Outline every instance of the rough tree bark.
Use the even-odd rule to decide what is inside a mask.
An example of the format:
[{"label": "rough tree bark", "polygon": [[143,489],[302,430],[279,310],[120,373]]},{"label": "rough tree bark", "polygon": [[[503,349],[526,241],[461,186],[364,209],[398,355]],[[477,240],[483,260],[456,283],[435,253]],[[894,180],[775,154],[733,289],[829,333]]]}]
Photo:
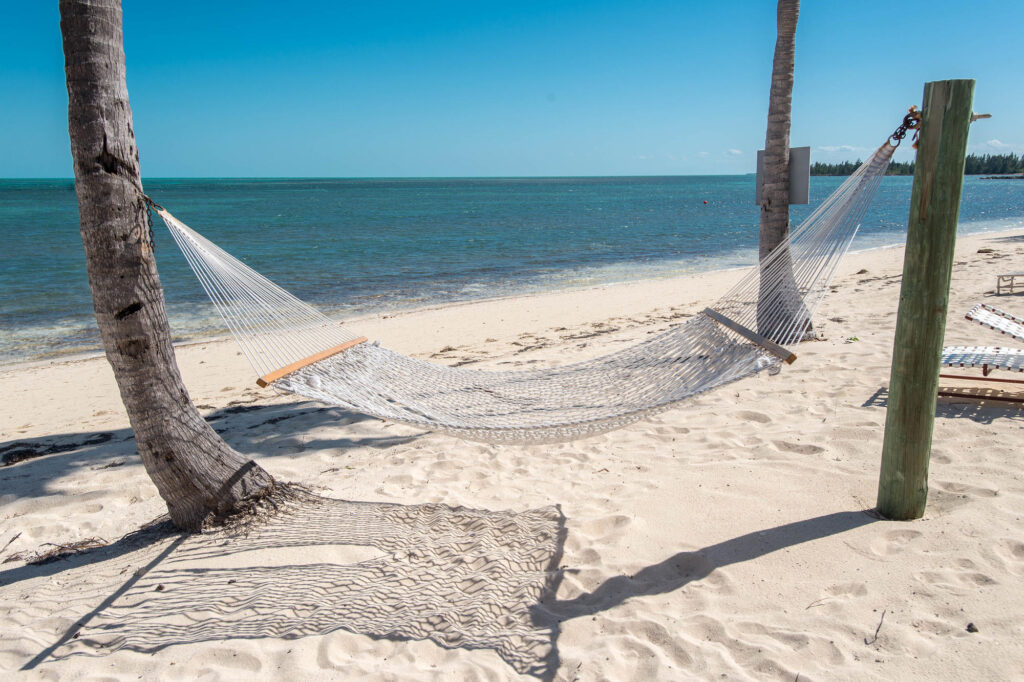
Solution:
[{"label": "rough tree bark", "polygon": [[760,245],[759,252],[762,259],[773,249],[785,239],[789,231],[789,156],[795,45],[795,33],[799,12],[799,0],[779,0],[777,6],[777,40],[774,54],[763,166],[763,184],[761,196],[760,229]]},{"label": "rough tree bark", "polygon": [[59,0],[69,106],[69,128],[82,235],[97,324],[132,426],[143,464],[166,503],[172,520],[181,528],[198,531],[211,515],[224,516],[273,490],[274,479],[252,461],[229,447],[203,419],[189,399],[177,366],[151,242],[127,90],[120,0]]},{"label": "rough tree bark", "polygon": [[[777,0],[777,40],[774,54],[762,175],[763,179],[760,204],[759,256],[762,260],[789,236],[789,160],[792,95],[794,81],[795,35],[800,5],[799,0]],[[770,292],[762,286],[758,309],[759,332],[778,341],[780,331],[788,328],[793,317],[804,309],[793,277],[789,254],[784,254],[785,263],[784,267],[789,279]],[[776,312],[767,323],[769,309]],[[779,318],[778,310],[788,313]]]}]

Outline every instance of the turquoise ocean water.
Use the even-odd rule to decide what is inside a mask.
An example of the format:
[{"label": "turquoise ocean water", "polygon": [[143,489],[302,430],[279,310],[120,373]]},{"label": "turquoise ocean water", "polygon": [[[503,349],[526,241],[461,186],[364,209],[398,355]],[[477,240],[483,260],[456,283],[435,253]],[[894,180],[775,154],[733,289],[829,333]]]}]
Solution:
[{"label": "turquoise ocean water", "polygon": [[[147,181],[147,192],[176,216],[293,293],[340,317],[484,298],[673,275],[753,263],[756,250],[758,211],[753,202],[754,182],[752,175],[606,178],[337,180],[331,179],[192,179]],[[76,200],[71,180],[0,180],[0,364],[46,358],[99,349],[78,229]],[[156,219],[157,256],[175,339],[188,340],[225,332],[173,241]],[[984,180],[970,176],[965,182],[959,231],[969,233],[1024,227],[1024,181]],[[900,243],[904,240],[912,178],[888,176],[883,183],[855,243],[855,250]],[[816,176],[811,183],[811,205],[791,207],[795,225],[843,180]]]}]

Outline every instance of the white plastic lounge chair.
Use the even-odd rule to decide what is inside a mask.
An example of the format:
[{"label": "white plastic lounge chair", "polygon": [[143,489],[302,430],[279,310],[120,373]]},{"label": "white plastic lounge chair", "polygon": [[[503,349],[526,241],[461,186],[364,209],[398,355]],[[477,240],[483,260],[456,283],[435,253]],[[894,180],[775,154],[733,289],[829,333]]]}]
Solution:
[{"label": "white plastic lounge chair", "polygon": [[[1003,384],[1024,384],[1024,380],[995,378],[988,376],[995,369],[1024,373],[1024,349],[1015,349],[996,347],[952,346],[943,349],[941,362],[944,367],[981,367],[982,377],[965,375],[939,373],[941,378],[991,382]],[[985,399],[1024,404],[1024,397],[1012,394],[985,395]],[[964,391],[940,389],[938,395],[946,397],[981,397]]]},{"label": "white plastic lounge chair", "polygon": [[1019,372],[1024,372],[1024,349],[1016,349],[997,347],[952,346],[944,348],[942,354],[942,365],[949,367],[981,367],[985,376],[996,369]]},{"label": "white plastic lounge chair", "polygon": [[999,332],[1013,337],[1020,340],[1024,340],[1024,319],[1015,316],[985,304],[977,304],[966,315],[966,319],[970,320]]}]

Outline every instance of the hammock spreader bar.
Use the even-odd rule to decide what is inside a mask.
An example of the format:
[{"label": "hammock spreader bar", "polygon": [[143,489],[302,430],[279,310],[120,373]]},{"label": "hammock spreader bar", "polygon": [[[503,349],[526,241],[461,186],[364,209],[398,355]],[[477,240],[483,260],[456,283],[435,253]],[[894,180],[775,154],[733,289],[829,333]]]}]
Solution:
[{"label": "hammock spreader bar", "polygon": [[368,341],[367,337],[359,337],[359,338],[349,341],[299,360],[279,369],[269,373],[257,379],[256,383],[261,387],[265,387],[278,380],[296,372],[305,367],[345,351],[359,344]]},{"label": "hammock spreader bar", "polygon": [[710,308],[704,308],[703,313],[720,324],[753,342],[788,364],[795,362],[797,356],[792,352],[764,336],[757,333]]}]

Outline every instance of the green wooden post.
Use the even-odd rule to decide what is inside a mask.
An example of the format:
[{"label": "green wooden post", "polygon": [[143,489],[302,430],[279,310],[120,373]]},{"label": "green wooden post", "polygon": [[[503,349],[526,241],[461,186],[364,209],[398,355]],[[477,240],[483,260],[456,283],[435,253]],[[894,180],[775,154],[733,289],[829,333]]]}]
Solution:
[{"label": "green wooden post", "polygon": [[952,80],[927,83],[924,88],[921,128],[913,186],[900,299],[894,345],[878,494],[877,511],[884,517],[896,520],[918,519],[924,514],[928,489],[928,471],[952,267],[969,127],[971,119],[975,80]]}]

